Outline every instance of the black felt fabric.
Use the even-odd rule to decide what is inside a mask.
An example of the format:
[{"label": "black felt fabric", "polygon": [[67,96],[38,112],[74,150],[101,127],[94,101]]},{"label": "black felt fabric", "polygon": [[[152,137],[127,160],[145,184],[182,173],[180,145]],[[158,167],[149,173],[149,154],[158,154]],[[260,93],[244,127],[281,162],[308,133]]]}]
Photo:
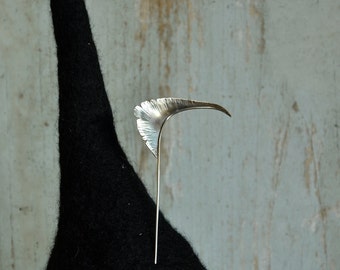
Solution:
[{"label": "black felt fabric", "polygon": [[154,243],[154,231],[155,205],[148,195],[143,185],[131,166],[119,144],[115,131],[111,108],[106,94],[84,2],[80,0],[51,0],[51,8],[57,48],[59,89],[59,114],[60,188],[60,207],[58,229],[55,241],[47,267],[48,270],[73,269],[91,270],[114,269],[205,269],[185,239],[174,230],[162,216],[160,220],[160,232],[158,265],[153,265]]}]

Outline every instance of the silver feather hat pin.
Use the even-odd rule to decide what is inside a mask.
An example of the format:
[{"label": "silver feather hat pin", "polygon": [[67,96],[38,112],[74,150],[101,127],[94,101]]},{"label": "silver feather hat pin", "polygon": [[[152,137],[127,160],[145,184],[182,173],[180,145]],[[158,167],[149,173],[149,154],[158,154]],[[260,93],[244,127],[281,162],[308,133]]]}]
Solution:
[{"label": "silver feather hat pin", "polygon": [[158,241],[159,213],[160,183],[160,150],[162,130],[167,120],[169,120],[173,115],[187,110],[200,109],[212,109],[220,111],[231,117],[231,115],[226,109],[219,105],[212,103],[197,101],[175,98],[159,98],[142,102],[141,105],[137,105],[134,109],[134,114],[137,119],[137,128],[147,146],[157,159],[157,186],[156,209],[156,219],[155,242],[155,252],[154,263],[157,264]]}]

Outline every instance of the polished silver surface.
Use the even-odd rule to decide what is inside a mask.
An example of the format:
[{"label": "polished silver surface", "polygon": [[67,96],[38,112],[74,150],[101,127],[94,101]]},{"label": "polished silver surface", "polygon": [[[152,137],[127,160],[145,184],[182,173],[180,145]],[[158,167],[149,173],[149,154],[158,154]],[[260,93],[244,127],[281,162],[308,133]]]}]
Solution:
[{"label": "polished silver surface", "polygon": [[137,127],[140,134],[148,147],[156,158],[158,154],[157,150],[158,142],[160,136],[161,130],[166,121],[172,116],[178,113],[186,110],[201,109],[213,109],[218,110],[230,116],[231,116],[227,110],[220,106],[216,104],[198,101],[181,99],[177,98],[159,98],[159,99],[147,101],[142,102],[140,106],[135,106],[134,113],[137,118]]},{"label": "polished silver surface", "polygon": [[219,105],[212,103],[190,100],[175,98],[159,98],[142,102],[141,105],[137,105],[134,109],[134,114],[137,119],[137,127],[139,132],[149,149],[157,159],[157,186],[156,209],[156,218],[155,241],[155,252],[154,263],[157,264],[158,240],[159,214],[160,188],[160,176],[161,156],[160,150],[162,129],[167,120],[177,113],[188,110],[199,109],[212,109],[220,111],[231,117],[231,115],[226,109]]}]

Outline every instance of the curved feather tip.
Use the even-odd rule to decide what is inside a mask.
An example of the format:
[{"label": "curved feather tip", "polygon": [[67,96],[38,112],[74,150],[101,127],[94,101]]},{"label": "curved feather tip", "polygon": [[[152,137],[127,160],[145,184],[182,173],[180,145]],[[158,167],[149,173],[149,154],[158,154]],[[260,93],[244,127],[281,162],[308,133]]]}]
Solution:
[{"label": "curved feather tip", "polygon": [[152,99],[149,101],[145,101],[138,105],[134,109],[134,114],[137,119],[137,128],[144,141],[155,157],[159,154],[157,153],[159,138],[163,126],[168,119],[172,116],[178,113],[186,110],[199,109],[213,109],[218,110],[224,113],[229,116],[231,116],[229,112],[226,109],[219,105],[212,103],[203,102],[176,98],[160,98],[156,99]]}]

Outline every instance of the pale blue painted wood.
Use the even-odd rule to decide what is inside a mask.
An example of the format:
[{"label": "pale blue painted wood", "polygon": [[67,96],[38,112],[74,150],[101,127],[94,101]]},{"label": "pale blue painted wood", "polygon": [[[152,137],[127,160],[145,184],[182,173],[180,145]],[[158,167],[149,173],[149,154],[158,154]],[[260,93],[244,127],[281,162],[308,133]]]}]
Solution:
[{"label": "pale blue painted wood", "polygon": [[57,89],[55,47],[48,1],[4,1],[0,2],[0,150],[0,270],[19,269],[44,269],[56,226],[57,217],[58,181],[59,170],[58,166],[57,131]]},{"label": "pale blue painted wood", "polygon": [[[340,264],[340,222],[339,90],[340,36],[338,29],[340,24],[339,5],[335,0],[309,2],[305,0],[297,2],[252,0],[246,1],[166,1],[146,0],[126,1],[106,0],[100,1],[86,0],[106,85],[113,109],[119,138],[130,160],[154,197],[156,161],[138,135],[132,108],[145,99],[168,96],[205,100],[218,103],[229,109],[233,116],[230,120],[218,113],[209,111],[189,112],[174,117],[165,128],[163,142],[165,155],[162,172],[161,208],[168,219],[190,242],[208,269],[337,269]],[[57,93],[55,49],[47,1],[35,1],[31,5],[4,0],[1,8],[0,47],[1,127],[0,183],[1,187],[0,256],[0,269],[44,269],[55,228],[58,192],[57,135]]]}]

